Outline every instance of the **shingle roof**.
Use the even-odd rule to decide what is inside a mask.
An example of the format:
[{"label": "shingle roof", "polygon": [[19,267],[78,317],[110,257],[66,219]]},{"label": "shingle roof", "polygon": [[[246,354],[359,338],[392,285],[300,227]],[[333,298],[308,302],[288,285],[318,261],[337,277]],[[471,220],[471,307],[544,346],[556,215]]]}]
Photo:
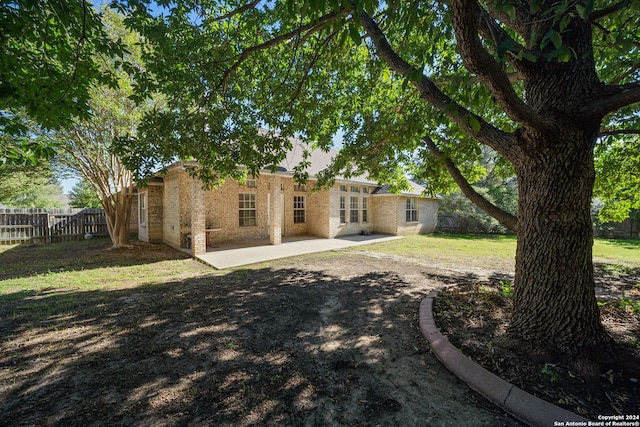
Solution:
[{"label": "shingle roof", "polygon": [[[295,167],[305,160],[304,155],[305,150],[310,152],[308,159],[310,166],[306,169],[310,177],[315,177],[320,172],[329,166],[338,153],[336,150],[330,149],[326,151],[318,148],[312,148],[309,144],[302,140],[297,138],[288,138],[292,144],[292,148],[286,155],[285,159],[278,165],[279,173],[292,174]],[[372,180],[365,176],[357,176],[346,179],[342,176],[336,176],[336,182],[342,182],[358,184],[366,184],[378,187],[370,193],[373,195],[388,196],[396,195],[396,193],[390,193],[388,185],[379,186],[377,181]],[[401,195],[416,196],[421,196],[426,189],[413,181],[408,181],[413,188],[408,192],[402,192]],[[169,168],[186,163],[181,160],[167,167]],[[264,133],[269,132],[261,128],[259,132]]]},{"label": "shingle roof", "polygon": [[[304,154],[305,150],[309,151],[309,156],[307,159],[311,165],[305,169],[312,178],[329,166],[338,153],[336,150],[330,149],[326,151],[318,148],[313,148],[308,144],[300,139],[290,138],[290,142],[292,142],[293,148],[287,154],[285,159],[281,162],[279,166],[283,171],[290,172],[299,164],[304,161]],[[377,181],[372,180],[364,176],[358,176],[352,177],[348,180],[341,176],[337,176],[336,180],[341,181],[377,185]]]},{"label": "shingle roof", "polygon": [[[286,158],[280,163],[279,167],[283,169],[283,172],[292,172],[295,166],[296,166],[305,160],[303,156],[305,149],[310,151],[310,155],[308,159],[310,166],[306,169],[311,177],[315,176],[321,171],[328,167],[338,153],[336,150],[331,149],[325,151],[318,148],[310,149],[310,145],[300,139],[290,138],[293,148],[287,154]],[[372,180],[365,176],[358,176],[347,179],[341,176],[337,176],[335,181],[349,182],[374,185],[378,185],[378,181]],[[424,192],[425,188],[414,182],[408,181],[413,188],[408,192],[402,192],[403,195],[420,195]],[[391,193],[387,184],[376,188],[371,194],[386,195],[393,195],[396,193]]]}]

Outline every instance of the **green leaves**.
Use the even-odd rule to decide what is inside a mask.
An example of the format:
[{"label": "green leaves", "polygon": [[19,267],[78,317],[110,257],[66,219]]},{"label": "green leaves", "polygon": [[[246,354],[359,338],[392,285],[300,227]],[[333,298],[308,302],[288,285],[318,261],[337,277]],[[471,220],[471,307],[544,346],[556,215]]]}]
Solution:
[{"label": "green leaves", "polygon": [[95,82],[109,83],[113,77],[108,73],[102,73],[99,69],[97,54],[109,56],[121,54],[120,46],[105,35],[99,15],[88,3],[72,0],[49,2],[34,2],[26,0],[4,3],[0,9],[0,26],[2,33],[0,40],[0,49],[3,53],[0,57],[0,94],[0,107],[3,119],[0,125],[0,132],[10,132],[17,111],[22,108],[32,118],[44,126],[50,128],[59,127],[75,117],[85,117],[89,116],[88,101],[88,88]]},{"label": "green leaves", "polygon": [[469,115],[469,123],[474,132],[479,132],[481,128],[481,125],[479,121],[475,116],[471,115],[470,117]]},{"label": "green leaves", "polygon": [[627,136],[601,141],[597,148],[595,165],[597,173],[596,183],[594,189],[594,195],[604,201],[604,206],[598,215],[602,221],[614,221],[619,222],[625,220],[633,210],[640,209],[640,136]]}]

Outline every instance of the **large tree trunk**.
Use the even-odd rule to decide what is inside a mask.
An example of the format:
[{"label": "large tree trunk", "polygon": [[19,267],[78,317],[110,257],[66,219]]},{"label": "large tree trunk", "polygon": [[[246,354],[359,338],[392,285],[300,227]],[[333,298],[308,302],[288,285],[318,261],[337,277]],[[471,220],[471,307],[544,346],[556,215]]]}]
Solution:
[{"label": "large tree trunk", "polygon": [[590,129],[557,130],[551,135],[522,133],[523,146],[534,147],[514,163],[518,178],[519,192],[518,236],[514,290],[514,312],[507,336],[511,343],[518,343],[521,350],[538,353],[540,357],[553,357],[578,361],[596,361],[607,346],[608,338],[601,323],[596,301],[592,257],[592,228],[590,210],[594,178],[593,147],[597,125]]}]

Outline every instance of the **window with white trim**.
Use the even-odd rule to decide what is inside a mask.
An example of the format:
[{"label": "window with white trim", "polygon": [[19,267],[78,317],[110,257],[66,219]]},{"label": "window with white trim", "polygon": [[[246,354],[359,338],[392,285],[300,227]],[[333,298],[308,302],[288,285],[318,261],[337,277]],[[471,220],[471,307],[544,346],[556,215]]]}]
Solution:
[{"label": "window with white trim", "polygon": [[346,221],[346,197],[344,196],[340,196],[339,212],[340,216],[340,223],[345,225]]},{"label": "window with white trim", "polygon": [[369,199],[367,197],[363,197],[362,200],[362,223],[367,223],[368,221],[368,204]]},{"label": "window with white trim", "polygon": [[360,192],[360,190],[358,186],[351,186],[350,189],[351,192],[358,193]]},{"label": "window with white trim", "polygon": [[406,222],[418,222],[417,200],[416,198],[407,198],[406,203]]},{"label": "window with white trim", "polygon": [[347,192],[347,186],[343,184],[341,184],[340,187],[340,191],[343,192]]},{"label": "window with white trim", "polygon": [[306,185],[304,184],[294,184],[294,191],[301,192],[305,192],[306,190]]},{"label": "window with white trim", "polygon": [[147,194],[145,193],[140,193],[139,196],[139,223],[142,224],[146,224],[147,220]]},{"label": "window with white trim", "polygon": [[246,182],[246,187],[251,188],[257,188],[256,180],[252,179],[248,179]]},{"label": "window with white trim", "polygon": [[349,219],[350,223],[358,223],[359,221],[358,202],[359,198],[357,197],[350,197],[350,215]]},{"label": "window with white trim", "polygon": [[297,224],[301,223],[305,223],[305,196],[294,196],[294,223]]},{"label": "window with white trim", "polygon": [[256,214],[256,193],[239,193],[239,226],[253,226],[257,225]]}]

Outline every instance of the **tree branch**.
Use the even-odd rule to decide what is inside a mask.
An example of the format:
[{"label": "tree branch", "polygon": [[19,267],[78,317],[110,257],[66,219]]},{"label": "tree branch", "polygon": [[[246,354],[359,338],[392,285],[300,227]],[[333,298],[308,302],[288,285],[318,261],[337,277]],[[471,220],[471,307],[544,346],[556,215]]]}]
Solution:
[{"label": "tree branch", "polygon": [[613,129],[609,130],[602,130],[598,135],[598,137],[608,136],[621,135],[640,135],[640,129]]},{"label": "tree branch", "polygon": [[253,8],[259,4],[261,0],[255,0],[247,4],[229,12],[223,15],[219,16],[214,19],[214,21],[221,21],[242,13],[248,10]]},{"label": "tree branch", "polygon": [[432,154],[437,158],[443,161],[447,170],[465,196],[479,208],[512,231],[517,232],[518,226],[518,222],[517,217],[501,209],[489,201],[477,192],[469,183],[450,158],[446,157],[438,148],[433,140],[428,136],[424,136],[423,140]]},{"label": "tree branch", "polygon": [[[317,50],[309,63],[306,68],[303,76],[298,83],[287,105],[287,109],[291,109],[295,101],[298,97],[304,85],[308,78],[309,74],[328,46],[330,41],[335,37],[336,33],[331,33],[323,42],[320,49]],[[285,83],[283,82],[281,85]]]},{"label": "tree branch", "polygon": [[624,0],[605,8],[600,10],[594,11],[590,14],[589,19],[592,22],[610,15],[623,9],[630,4],[630,0]]},{"label": "tree branch", "polygon": [[516,149],[515,139],[512,135],[497,128],[488,123],[482,118],[474,114],[454,101],[440,90],[436,85],[419,70],[403,60],[390,45],[386,37],[378,25],[366,12],[362,12],[359,17],[362,26],[376,49],[377,56],[385,62],[394,71],[410,79],[418,91],[420,97],[442,112],[451,120],[456,123],[469,134],[485,145],[490,147],[507,157],[513,154]]},{"label": "tree branch", "polygon": [[[611,31],[607,28],[600,24],[595,22],[594,21],[591,25],[601,31],[602,33],[607,35],[611,35]],[[633,40],[625,40],[627,41],[633,46],[640,48],[640,42]]]},{"label": "tree branch", "polygon": [[520,72],[528,68],[525,64],[530,64],[529,62],[516,59],[516,56],[521,52],[525,53],[529,56],[539,59],[535,51],[528,49],[519,43],[504,30],[504,28],[497,23],[495,18],[486,10],[480,6],[482,19],[478,23],[478,29],[483,38],[493,40],[494,44],[496,48],[505,43],[512,46],[505,51],[512,55],[510,63],[514,65],[516,69]]},{"label": "tree branch", "polygon": [[623,80],[639,70],[640,70],[640,62],[639,62],[634,65],[628,70],[621,74],[609,83],[612,85],[617,85]]},{"label": "tree branch", "polygon": [[586,104],[583,109],[585,115],[595,117],[602,117],[611,112],[638,102],[640,102],[640,81],[627,84],[612,86],[607,86],[603,87],[600,94],[597,94],[592,102]]},{"label": "tree branch", "polygon": [[484,48],[478,34],[480,23],[487,20],[482,17],[482,9],[476,0],[453,0],[451,9],[453,18],[453,25],[455,30],[458,50],[467,69],[478,76],[491,91],[499,104],[511,119],[518,123],[539,128],[544,127],[545,123],[534,110],[519,98],[502,66]]},{"label": "tree branch", "polygon": [[289,40],[305,32],[316,32],[323,28],[325,24],[339,17],[341,13],[333,12],[319,18],[318,20],[296,28],[289,32],[273,38],[261,44],[248,48],[241,53],[236,61],[224,74],[218,87],[225,91],[229,78],[251,54],[267,49]]}]

